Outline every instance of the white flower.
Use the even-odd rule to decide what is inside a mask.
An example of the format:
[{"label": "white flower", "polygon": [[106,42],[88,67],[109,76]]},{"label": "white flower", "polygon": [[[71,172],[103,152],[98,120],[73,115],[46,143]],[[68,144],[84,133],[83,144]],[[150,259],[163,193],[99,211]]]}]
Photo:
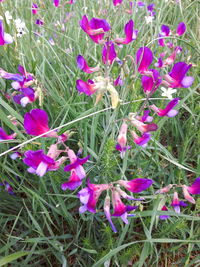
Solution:
[{"label": "white flower", "polygon": [[152,22],[154,18],[153,16],[145,16],[146,24],[152,23]]},{"label": "white flower", "polygon": [[[10,24],[10,20],[12,20],[12,16],[9,11],[7,11],[4,13],[5,19],[7,24]],[[3,20],[3,18],[4,17],[0,16],[0,20]]]},{"label": "white flower", "polygon": [[26,34],[25,28],[26,30],[25,22],[24,22],[20,19],[16,19],[15,22],[15,24],[17,32],[17,37],[21,37],[25,34]]},{"label": "white flower", "polygon": [[161,89],[163,92],[161,95],[165,97],[165,95],[168,99],[172,100],[170,99],[173,99],[172,93],[173,94],[177,92],[177,89],[175,89],[168,87],[170,88],[161,87]]}]

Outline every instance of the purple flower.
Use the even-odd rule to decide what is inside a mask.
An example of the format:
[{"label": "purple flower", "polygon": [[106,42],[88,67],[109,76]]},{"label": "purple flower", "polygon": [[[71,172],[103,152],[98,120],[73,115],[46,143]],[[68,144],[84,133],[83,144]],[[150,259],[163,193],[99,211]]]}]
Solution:
[{"label": "purple flower", "polygon": [[144,178],[138,178],[128,181],[120,180],[119,179],[118,184],[124,187],[129,191],[133,193],[138,193],[145,190],[151,186],[153,182],[153,180]]},{"label": "purple flower", "polygon": [[120,44],[128,44],[132,41],[136,39],[137,37],[138,30],[134,30],[134,24],[133,20],[131,20],[125,25],[124,30],[126,37],[124,38],[117,38],[113,41],[115,41],[115,43]]},{"label": "purple flower", "polygon": [[123,81],[120,76],[120,74],[114,82],[114,86],[123,86]]},{"label": "purple flower", "polygon": [[13,42],[13,39],[11,35],[7,33],[4,32],[3,22],[4,21],[0,20],[0,46],[4,46],[5,44],[9,44]]},{"label": "purple flower", "polygon": [[95,88],[95,84],[92,80],[88,80],[88,82],[86,82],[82,80],[77,80],[76,83],[76,87],[79,92],[79,93],[83,93],[89,96],[95,93],[96,91],[97,90],[93,88]]},{"label": "purple flower", "polygon": [[174,65],[171,71],[168,75],[165,76],[167,86],[171,87],[172,88],[179,88],[184,87],[186,88],[191,86],[194,80],[194,78],[190,76],[186,76],[187,73],[192,66],[192,64],[189,64],[189,65],[184,62],[179,62],[175,64]]},{"label": "purple flower", "polygon": [[[31,111],[25,114],[24,119],[24,126],[26,133],[30,135],[37,136],[42,134],[50,130],[49,126],[48,125],[48,117],[47,113],[43,110],[39,109],[32,109]],[[45,137],[58,137],[56,132],[52,132],[42,136]]]},{"label": "purple flower", "polygon": [[2,183],[0,183],[0,186],[4,186],[5,187],[5,191],[7,191],[10,195],[14,195],[13,189],[9,183],[5,181]]},{"label": "purple flower", "polygon": [[155,111],[157,115],[161,117],[165,116],[172,117],[176,116],[178,113],[178,111],[173,109],[179,102],[180,99],[178,98],[174,98],[174,99],[170,101],[164,109],[161,109],[155,106],[156,105],[151,105],[150,108]]},{"label": "purple flower", "polygon": [[145,76],[147,75],[142,76],[141,80],[142,82],[142,86],[145,94],[147,95],[151,94],[151,95],[156,91],[160,84],[161,84],[162,80],[160,77],[160,75],[159,71],[158,71],[154,69],[149,70],[151,71],[151,76]]},{"label": "purple flower", "polygon": [[[162,220],[165,220],[169,218],[171,216],[167,215],[161,215],[158,217]],[[161,210],[162,211],[168,211],[167,207],[164,205]]]},{"label": "purple flower", "polygon": [[79,23],[81,28],[84,30],[95,43],[100,43],[104,37],[105,32],[109,31],[110,29],[110,27],[106,20],[103,19],[93,18],[89,21],[86,15],[84,15]]},{"label": "purple flower", "polygon": [[35,24],[41,26],[45,25],[44,24],[44,21],[39,19],[36,19]]},{"label": "purple flower", "polygon": [[80,178],[77,174],[75,170],[76,169],[72,169],[71,171],[71,175],[68,181],[69,182],[66,182],[61,185],[61,189],[65,191],[67,189],[74,190],[82,184],[82,179],[80,179]]},{"label": "purple flower", "polygon": [[38,5],[35,3],[33,3],[32,6],[32,14],[34,14],[34,15],[38,13]]},{"label": "purple flower", "polygon": [[53,3],[55,7],[58,7],[60,2],[60,0],[53,0]]},{"label": "purple flower", "polygon": [[176,34],[180,36],[183,35],[186,31],[186,26],[184,22],[180,22],[177,27],[176,33],[178,33]]},{"label": "purple flower", "polygon": [[84,169],[82,165],[87,162],[90,157],[91,156],[88,156],[82,159],[77,157],[74,152],[73,150],[69,149],[67,151],[70,161],[70,164],[64,167],[64,171],[66,171],[67,172],[72,170],[75,169],[77,175],[78,175],[81,180],[86,177],[86,174]]},{"label": "purple flower", "polygon": [[89,180],[87,182],[87,187],[79,191],[78,196],[80,200],[80,202],[84,205],[79,208],[79,212],[82,213],[88,210],[89,211],[93,213],[97,212],[96,211],[96,205],[99,198],[102,192],[110,188],[110,185],[108,184],[91,184]]},{"label": "purple flower", "polygon": [[108,221],[109,221],[111,227],[114,233],[118,232],[117,231],[113,223],[111,218],[110,207],[110,197],[111,196],[107,195],[104,202],[104,212]]},{"label": "purple flower", "polygon": [[150,110],[144,110],[143,115],[144,116],[136,116],[136,119],[142,122],[148,122],[149,123],[153,121],[153,117],[148,115],[150,114]]},{"label": "purple flower", "polygon": [[191,186],[187,186],[189,187],[187,188],[189,192],[189,193],[194,194],[200,194],[200,177],[198,177]]},{"label": "purple flower", "polygon": [[148,68],[151,64],[153,60],[153,54],[151,50],[147,47],[143,47],[139,48],[139,49],[136,54],[136,62],[138,66],[138,70],[141,74],[145,74],[148,70]]},{"label": "purple flower", "polygon": [[108,64],[110,65],[112,64],[114,60],[117,56],[115,49],[114,43],[111,41],[107,42],[106,42],[103,47],[102,52],[102,60],[104,64]]},{"label": "purple flower", "polygon": [[145,5],[145,3],[141,1],[138,1],[137,3],[138,7],[144,7]]},{"label": "purple flower", "polygon": [[83,72],[88,73],[92,73],[98,71],[99,71],[99,67],[95,67],[93,68],[89,67],[86,61],[83,56],[79,55],[78,55],[76,60],[78,68],[82,70]]},{"label": "purple flower", "polygon": [[137,206],[126,206],[121,200],[121,196],[119,192],[115,189],[113,189],[112,192],[112,203],[114,211],[115,212],[111,215],[117,217],[121,217],[121,218],[124,222],[124,223],[128,224],[128,221],[127,217],[128,215],[128,211],[131,211],[137,209]]},{"label": "purple flower", "polygon": [[173,200],[171,204],[171,205],[174,209],[176,213],[180,213],[180,207],[183,206],[184,206],[184,207],[188,205],[183,201],[180,201],[178,197],[178,193],[176,192],[174,192],[174,195]]},{"label": "purple flower", "polygon": [[17,134],[16,133],[10,134],[12,135],[7,135],[7,133],[2,129],[4,128],[0,128],[0,141],[5,140],[11,140],[15,138]]},{"label": "purple flower", "polygon": [[31,103],[35,101],[37,97],[36,96],[34,89],[30,88],[22,88],[21,91],[23,93],[14,96],[13,98],[16,103],[22,105],[22,107],[24,107],[29,103]]},{"label": "purple flower", "polygon": [[63,151],[56,150],[58,151],[54,152],[54,156],[52,153],[52,149],[55,150],[55,146],[58,147],[55,145],[52,145],[49,150],[48,154],[46,155],[45,155],[43,150],[32,151],[30,150],[25,152],[24,154],[25,158],[24,157],[23,161],[26,165],[30,166],[27,170],[28,172],[37,174],[38,176],[42,177],[48,171],[56,171],[60,166],[66,159],[66,157],[61,157],[59,160],[55,161],[56,157]]},{"label": "purple flower", "polygon": [[143,133],[141,137],[138,136],[135,132],[136,131],[131,131],[131,134],[133,138],[133,142],[138,145],[144,147],[148,146],[147,145],[147,144],[151,138],[151,134],[147,133]]},{"label": "purple flower", "polygon": [[113,0],[113,2],[114,6],[118,6],[121,5],[123,0]]}]

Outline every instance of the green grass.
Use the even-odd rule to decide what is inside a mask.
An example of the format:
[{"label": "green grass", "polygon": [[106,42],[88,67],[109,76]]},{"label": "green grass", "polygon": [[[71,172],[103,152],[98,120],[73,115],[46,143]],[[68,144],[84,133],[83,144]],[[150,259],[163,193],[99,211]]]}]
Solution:
[{"label": "green grass", "polygon": [[[200,1],[184,0],[177,3],[154,0],[156,17],[152,24],[146,24],[144,18],[147,14],[145,8],[137,10],[133,8],[133,16],[126,14],[123,10],[128,8],[128,1],[124,0],[124,4],[117,12],[110,0],[77,0],[75,5],[66,5],[62,8],[55,8],[50,1],[40,1],[40,16],[44,19],[45,25],[39,28],[35,23],[36,16],[31,15],[31,0],[6,0],[0,6],[0,16],[8,9],[14,18],[20,18],[26,22],[27,34],[12,44],[0,48],[0,68],[16,74],[18,64],[23,64],[27,71],[35,75],[42,98],[24,108],[5,99],[4,93],[10,90],[10,82],[0,79],[1,92],[0,99],[0,115],[1,125],[9,134],[12,130],[18,133],[16,141],[10,144],[6,142],[0,144],[0,153],[7,151],[10,147],[28,142],[21,148],[23,152],[29,149],[47,149],[53,141],[49,138],[32,140],[23,130],[23,115],[33,108],[43,108],[49,115],[51,128],[60,127],[60,133],[69,130],[75,132],[66,144],[78,151],[78,141],[83,148],[84,156],[91,154],[90,160],[85,169],[93,183],[105,183],[124,178],[148,177],[154,180],[154,187],[144,194],[147,203],[140,205],[140,211],[136,211],[136,216],[129,219],[130,223],[126,226],[117,218],[113,219],[118,230],[117,234],[113,233],[101,209],[95,214],[87,213],[80,215],[78,209],[80,204],[76,195],[79,190],[63,192],[60,188],[61,183],[67,180],[68,174],[61,168],[55,172],[48,172],[43,178],[27,173],[26,167],[20,158],[13,162],[7,153],[0,157],[1,180],[9,182],[15,190],[15,196],[11,196],[1,190],[0,195],[0,267],[10,262],[12,266],[102,266],[106,262],[113,266],[200,266],[200,232],[199,227],[200,199],[196,195],[197,205],[188,205],[179,216],[171,210],[167,213],[171,216],[168,222],[158,220],[160,197],[153,193],[159,188],[170,183],[182,183],[191,184],[200,174],[199,142],[200,138],[199,125],[200,47],[199,15]],[[123,103],[128,102],[114,110],[110,109],[110,100],[106,94],[98,105],[94,107],[94,98],[78,94],[75,85],[77,79],[85,79],[94,77],[81,72],[76,66],[76,56],[81,53],[89,62],[92,67],[101,64],[101,47],[92,42],[80,28],[78,22],[85,13],[91,18],[96,17],[107,19],[112,26],[114,36],[122,36],[124,24],[132,18],[139,33],[137,39],[122,49],[118,48],[118,56],[121,60],[127,55],[134,57],[137,49],[144,45],[150,47],[157,58],[162,49],[156,45],[161,24],[167,24],[174,32],[180,20],[187,24],[187,34],[178,38],[170,38],[174,43],[183,47],[183,51],[175,61],[185,61],[194,65],[189,74],[196,79],[191,88],[179,88],[176,96],[181,98],[178,115],[173,118],[156,118],[159,127],[148,147],[144,149],[137,147],[132,143],[133,147],[122,161],[114,148],[122,118],[127,116],[129,112],[136,112],[142,104],[144,97],[140,84],[140,76],[134,73],[131,60],[127,60],[124,85],[119,93]],[[61,26],[55,27],[55,23],[62,22],[67,12],[73,14],[62,32]],[[20,123],[19,127],[14,126],[7,117],[9,115],[16,117]],[[9,25],[5,25],[6,31],[15,36],[13,22]],[[116,63],[111,72],[114,78],[118,77],[119,67]],[[150,100],[160,106],[165,106],[166,100]],[[54,37],[55,46],[50,45],[48,39]],[[160,98],[160,90],[152,98]],[[43,33],[40,37],[35,36],[36,31]],[[102,9],[109,13],[100,14]],[[170,204],[170,195],[166,202]],[[100,199],[98,206],[104,200]]]}]

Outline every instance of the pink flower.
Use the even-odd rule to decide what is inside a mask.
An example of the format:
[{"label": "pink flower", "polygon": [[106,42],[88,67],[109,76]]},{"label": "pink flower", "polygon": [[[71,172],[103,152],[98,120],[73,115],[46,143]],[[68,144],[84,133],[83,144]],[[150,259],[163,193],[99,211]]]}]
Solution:
[{"label": "pink flower", "polygon": [[140,121],[133,117],[132,117],[130,121],[132,125],[136,127],[141,133],[146,133],[152,131],[156,131],[158,128],[157,124],[153,123],[149,124],[146,124]]},{"label": "pink flower", "polygon": [[148,72],[148,68],[151,64],[153,60],[153,54],[151,50],[147,47],[141,47],[136,53],[136,62],[138,66],[138,71],[142,74],[146,74]]},{"label": "pink flower", "polygon": [[[169,218],[171,216],[167,215],[161,215],[158,217],[162,220],[165,220]],[[164,205],[161,210],[162,211],[168,211],[167,207]]]},{"label": "pink flower", "polygon": [[123,0],[113,0],[113,2],[114,6],[118,6],[121,5]]},{"label": "pink flower", "polygon": [[91,80],[89,80],[86,82],[82,80],[77,80],[76,83],[76,87],[79,93],[83,93],[89,96],[95,93],[96,91],[95,87],[95,83]]},{"label": "pink flower", "polygon": [[117,140],[118,142],[116,146],[116,149],[120,151],[121,157],[122,158],[124,157],[125,151],[131,148],[130,146],[126,146],[127,138],[127,131],[128,125],[124,122],[121,127],[120,130],[119,135]]},{"label": "pink flower", "polygon": [[12,135],[7,135],[7,133],[2,129],[4,128],[0,128],[0,142],[3,140],[11,140],[15,138],[17,134],[16,133],[10,134]]},{"label": "pink flower", "polygon": [[180,36],[183,35],[186,31],[186,26],[184,22],[180,22],[177,27],[176,33],[178,33],[176,34]]},{"label": "pink flower", "polygon": [[58,7],[60,3],[60,0],[53,0],[53,3],[55,7]]},{"label": "pink flower", "polygon": [[153,180],[144,178],[138,178],[128,181],[120,180],[119,179],[118,184],[124,187],[129,191],[133,193],[138,193],[145,190],[151,186],[153,182]]},{"label": "pink flower", "polygon": [[103,19],[93,18],[89,21],[86,15],[84,15],[79,23],[81,28],[84,30],[95,43],[100,43],[104,37],[105,32],[109,31],[110,29],[110,27],[106,20]]},{"label": "pink flower", "polygon": [[88,73],[92,73],[98,71],[99,71],[99,67],[92,67],[94,68],[89,67],[86,61],[83,56],[79,55],[77,57],[77,64],[78,68],[82,70],[83,72]]},{"label": "pink flower", "polygon": [[172,205],[176,213],[180,213],[180,207],[183,206],[184,206],[184,207],[188,205],[183,201],[180,201],[178,197],[178,193],[176,192],[174,192],[174,195],[173,200],[171,204],[171,207]]},{"label": "pink flower", "polygon": [[114,43],[111,41],[105,43],[103,48],[102,51],[102,60],[104,64],[108,64],[111,65],[117,56],[115,49]]},{"label": "pink flower", "polygon": [[178,98],[174,98],[174,99],[170,101],[164,109],[161,109],[155,106],[156,105],[151,105],[150,108],[155,111],[157,115],[161,117],[165,116],[172,117],[176,116],[178,113],[178,111],[173,109],[179,102],[180,99]]},{"label": "pink flower", "polygon": [[[50,129],[48,125],[48,117],[47,113],[43,110],[39,109],[32,109],[31,111],[25,114],[24,119],[24,127],[27,134],[37,136],[49,131]],[[45,137],[58,137],[57,133],[56,132],[52,132],[42,136]]]},{"label": "pink flower", "polygon": [[116,38],[114,41],[115,43],[120,44],[128,44],[132,41],[136,39],[137,37],[138,30],[134,30],[134,24],[133,20],[131,20],[125,25],[124,30],[126,37],[124,38]]},{"label": "pink flower", "polygon": [[151,134],[147,133],[143,133],[141,137],[136,134],[135,131],[131,131],[131,134],[133,138],[134,143],[140,146],[145,147],[147,146],[147,144],[151,138]]},{"label": "pink flower", "polygon": [[75,169],[72,169],[71,171],[71,175],[68,181],[69,182],[66,182],[61,185],[61,189],[65,191],[67,189],[74,190],[82,184],[82,179],[80,179],[80,178],[77,174]]},{"label": "pink flower", "polygon": [[33,3],[32,6],[32,14],[34,14],[34,15],[38,13],[38,5],[35,3]]},{"label": "pink flower", "polygon": [[6,44],[11,44],[13,41],[13,39],[10,34],[4,32],[3,22],[4,21],[0,20],[0,46],[4,46]]},{"label": "pink flower", "polygon": [[117,231],[113,223],[111,218],[110,207],[110,197],[111,196],[107,195],[104,202],[104,212],[108,221],[109,221],[111,227],[114,233],[118,232]]}]

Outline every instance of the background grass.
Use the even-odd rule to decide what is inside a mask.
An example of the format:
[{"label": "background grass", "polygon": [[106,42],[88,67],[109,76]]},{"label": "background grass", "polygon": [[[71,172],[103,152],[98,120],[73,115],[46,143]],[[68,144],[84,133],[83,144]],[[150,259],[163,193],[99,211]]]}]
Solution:
[{"label": "background grass", "polygon": [[[84,155],[90,154],[91,158],[86,168],[89,177],[95,184],[118,180],[120,178],[147,177],[154,180],[154,187],[146,194],[147,204],[140,206],[140,210],[127,226],[117,219],[113,219],[119,233],[113,234],[101,210],[95,214],[78,214],[79,201],[76,196],[78,189],[74,192],[63,192],[59,185],[69,177],[62,168],[56,172],[49,172],[42,179],[28,173],[25,166],[20,159],[13,162],[8,154],[0,157],[1,179],[10,183],[16,193],[12,197],[2,190],[0,194],[0,223],[1,227],[0,238],[0,266],[12,261],[11,266],[102,266],[106,261],[107,266],[190,266],[200,266],[200,245],[199,241],[200,233],[199,227],[200,199],[196,198],[197,202],[196,206],[189,205],[179,216],[172,211],[166,212],[171,215],[168,222],[158,221],[159,196],[155,196],[153,190],[170,183],[183,183],[190,184],[200,174],[199,139],[199,72],[200,38],[199,23],[199,1],[185,0],[177,4],[172,1],[154,1],[156,16],[152,24],[147,25],[144,18],[147,14],[145,7],[137,11],[135,7],[131,16],[122,11],[129,7],[128,1],[124,0],[123,6],[118,9],[114,8],[111,0],[100,1],[90,0],[77,0],[74,5],[67,5],[61,0],[62,7],[55,8],[50,1],[39,1],[40,10],[39,15],[45,22],[43,28],[35,25],[36,16],[31,15],[31,0],[6,0],[0,6],[0,16],[8,9],[14,18],[20,18],[26,22],[27,34],[18,39],[11,45],[0,47],[0,67],[10,72],[16,73],[18,64],[24,65],[27,71],[35,75],[41,95],[41,100],[24,108],[5,99],[4,94],[10,89],[10,82],[0,79],[1,92],[0,99],[0,112],[1,126],[9,132],[16,131],[19,135],[13,144],[1,143],[0,152],[4,152],[9,148],[31,138],[22,131],[23,127],[17,129],[8,119],[8,115],[15,116],[22,124],[24,114],[33,108],[43,108],[49,113],[51,128],[56,127],[87,115],[91,116],[64,128],[60,132],[67,130],[75,132],[67,145],[78,151],[78,142],[83,146]],[[191,88],[179,88],[177,94],[182,100],[179,106],[181,112],[174,118],[162,118],[156,119],[160,129],[153,135],[153,140],[146,149],[134,146],[132,150],[128,151],[123,161],[119,157],[118,153],[113,149],[121,122],[115,122],[131,113],[137,111],[143,101],[144,96],[140,87],[139,76],[133,77],[132,63],[128,61],[125,83],[119,93],[123,102],[138,100],[140,101],[120,106],[114,111],[110,109],[93,115],[97,111],[110,106],[109,98],[104,96],[103,101],[94,107],[94,99],[77,93],[75,86],[76,79],[86,79],[92,76],[80,72],[76,66],[76,56],[81,53],[93,67],[101,62],[101,47],[93,43],[80,28],[78,22],[85,13],[90,17],[106,18],[112,26],[114,36],[123,34],[123,27],[128,20],[133,19],[139,32],[137,40],[117,51],[121,60],[128,54],[134,57],[137,48],[148,44],[157,58],[162,49],[157,46],[157,38],[161,24],[167,24],[174,32],[180,20],[187,24],[187,31],[184,37],[173,39],[174,43],[183,47],[183,51],[176,60],[194,64],[191,72],[196,80]],[[46,150],[52,142],[50,138],[40,139],[36,142],[32,142],[23,147],[23,151],[30,149],[36,150],[42,148]],[[16,37],[13,22],[9,25],[5,25],[6,31]],[[111,73],[115,79],[119,72],[119,66],[115,64]],[[161,106],[165,104],[165,100],[156,100],[152,102]],[[70,18],[64,25],[64,31],[60,25],[66,18]],[[49,43],[50,36],[55,40],[55,46]],[[160,98],[160,90],[153,96]]]}]

